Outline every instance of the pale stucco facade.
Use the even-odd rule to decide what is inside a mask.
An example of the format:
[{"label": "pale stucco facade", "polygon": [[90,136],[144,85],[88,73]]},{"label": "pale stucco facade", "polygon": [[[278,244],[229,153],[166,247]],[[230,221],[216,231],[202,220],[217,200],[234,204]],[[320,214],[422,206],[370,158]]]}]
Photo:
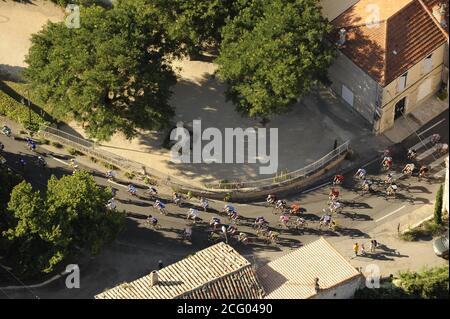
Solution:
[{"label": "pale stucco facade", "polygon": [[[381,117],[374,125],[374,130],[380,133],[385,131],[394,125],[395,113],[396,104],[405,98],[405,105],[404,114],[408,114],[412,111],[429,97],[433,95],[440,89],[443,82],[444,72],[445,48],[445,44],[440,47],[426,56],[418,63],[408,69],[406,77],[406,85],[404,89],[399,90],[399,83],[401,76],[396,79],[381,89],[380,113]],[[431,55],[431,65],[426,65],[425,58]]]}]

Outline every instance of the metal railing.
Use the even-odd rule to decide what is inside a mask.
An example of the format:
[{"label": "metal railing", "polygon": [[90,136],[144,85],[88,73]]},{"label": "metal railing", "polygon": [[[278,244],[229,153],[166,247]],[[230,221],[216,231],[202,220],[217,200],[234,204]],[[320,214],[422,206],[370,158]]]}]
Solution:
[{"label": "metal railing", "polygon": [[129,171],[144,175],[150,175],[159,178],[159,182],[166,183],[171,182],[181,184],[181,181],[180,181],[167,174],[165,174],[147,166],[130,160],[118,155],[99,148],[96,144],[83,138],[71,134],[49,126],[41,126],[38,133],[42,138],[46,138],[64,145],[71,147],[76,150],[96,158],[102,161],[122,169],[129,170]]},{"label": "metal railing", "polygon": [[[114,166],[144,175],[150,175],[159,178],[159,182],[167,185],[189,190],[202,190],[185,184],[186,183],[170,175],[166,174],[144,165],[99,148],[92,142],[85,139],[68,133],[49,126],[40,126],[39,135],[44,138],[55,141],[101,160]],[[273,177],[250,182],[237,182],[225,183],[219,182],[215,183],[205,184],[203,190],[233,190],[255,188],[262,189],[279,185],[288,184],[311,175],[323,168],[333,161],[348,153],[350,142],[349,140],[318,160],[296,171],[283,173]]]},{"label": "metal railing", "polygon": [[255,188],[262,189],[279,185],[288,184],[310,176],[326,166],[333,161],[339,158],[347,153],[350,145],[350,141],[347,141],[318,160],[296,171],[283,173],[273,177],[250,182],[244,182],[218,183],[206,184],[205,187],[210,190],[215,189],[225,190],[226,189],[230,190]]}]

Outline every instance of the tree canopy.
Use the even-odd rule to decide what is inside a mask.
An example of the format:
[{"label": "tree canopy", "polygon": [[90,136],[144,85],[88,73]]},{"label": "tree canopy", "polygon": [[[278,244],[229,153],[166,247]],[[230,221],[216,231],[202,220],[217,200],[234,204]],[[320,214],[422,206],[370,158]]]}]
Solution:
[{"label": "tree canopy", "polygon": [[322,16],[316,0],[276,0],[272,1],[254,0],[222,29],[223,39],[220,48],[220,57],[216,60],[219,66],[218,76],[229,84],[227,95],[234,103],[238,111],[251,117],[264,118],[277,114],[288,112],[299,98],[309,93],[317,83],[327,78],[327,71],[334,57],[334,48],[327,43],[326,36],[331,30],[331,25]]},{"label": "tree canopy", "polygon": [[179,43],[183,43],[189,53],[196,53],[206,46],[217,46],[220,42],[222,37],[221,34],[222,29],[226,24],[228,20],[234,18],[242,9],[246,7],[249,0],[236,0],[232,1],[226,0],[211,0],[207,1],[201,0],[154,0],[161,14],[165,17],[164,23],[171,38]]},{"label": "tree canopy", "polygon": [[171,95],[171,88],[177,81],[168,59],[169,55],[177,49],[168,38],[160,21],[156,10],[149,0],[118,0],[113,8],[106,9],[96,5],[81,7],[80,28],[67,28],[64,23],[49,23],[38,33],[32,36],[32,45],[26,60],[29,66],[24,73],[39,98],[48,105],[55,118],[64,119],[68,114],[84,124],[89,135],[100,140],[107,140],[116,132],[121,131],[128,137],[133,137],[137,128],[150,129],[159,129],[167,125],[174,113],[168,102]]},{"label": "tree canopy", "polygon": [[0,228],[0,237],[7,241],[7,260],[11,262],[13,268],[19,275],[32,276],[42,272],[51,272],[63,261],[85,252],[97,254],[101,247],[113,239],[122,228],[124,220],[124,214],[106,209],[105,204],[112,196],[110,190],[99,187],[87,172],[78,172],[72,176],[65,176],[60,179],[53,177],[48,181],[47,190],[45,195],[33,190],[29,183],[22,182],[13,188],[5,215],[9,213],[7,224]]}]

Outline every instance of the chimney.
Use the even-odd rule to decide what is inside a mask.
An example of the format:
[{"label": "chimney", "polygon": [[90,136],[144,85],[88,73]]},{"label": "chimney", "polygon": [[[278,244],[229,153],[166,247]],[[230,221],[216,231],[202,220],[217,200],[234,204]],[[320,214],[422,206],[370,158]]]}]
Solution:
[{"label": "chimney", "polygon": [[345,44],[346,40],[346,34],[347,32],[345,28],[341,28],[339,31],[339,38],[340,36],[338,43],[339,46],[343,46]]},{"label": "chimney", "polygon": [[433,15],[443,28],[444,28],[448,27],[446,25],[445,15],[447,10],[447,5],[445,2],[441,2],[440,4],[433,7]]},{"label": "chimney", "polygon": [[318,293],[319,293],[320,289],[319,280],[319,278],[315,278],[315,285],[314,289],[315,287],[315,292]]},{"label": "chimney", "polygon": [[159,281],[158,283],[158,273],[156,270],[151,272],[150,277],[151,281],[150,286],[153,287],[157,285],[158,285]]}]

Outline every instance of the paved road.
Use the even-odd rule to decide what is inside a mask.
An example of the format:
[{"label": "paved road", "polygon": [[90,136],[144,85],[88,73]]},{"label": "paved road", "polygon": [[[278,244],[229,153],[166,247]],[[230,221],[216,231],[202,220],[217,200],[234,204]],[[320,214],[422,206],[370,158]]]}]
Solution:
[{"label": "paved road", "polygon": [[[390,223],[400,216],[405,215],[425,204],[432,202],[436,190],[442,179],[438,174],[442,175],[445,155],[439,156],[430,150],[430,144],[422,145],[422,141],[432,134],[441,133],[443,141],[448,142],[448,110],[431,122],[419,132],[420,136],[413,135],[403,143],[391,148],[394,159],[394,174],[400,189],[397,199],[386,199],[384,187],[378,186],[372,194],[362,195],[357,182],[349,174],[341,188],[341,199],[346,205],[342,213],[335,216],[339,227],[336,231],[318,230],[318,221],[327,202],[330,186],[326,185],[288,198],[289,203],[298,202],[304,210],[303,214],[310,224],[304,230],[298,231],[286,229],[278,224],[279,215],[275,215],[272,208],[266,207],[265,203],[241,204],[234,205],[242,217],[238,230],[245,232],[255,240],[248,246],[231,242],[242,254],[258,263],[263,263],[272,257],[315,240],[319,236],[325,236],[334,242],[350,238],[357,239],[369,239],[371,230],[381,225]],[[207,238],[208,220],[217,215],[224,223],[228,219],[220,212],[224,203],[210,200],[211,210],[201,213],[202,222],[198,223],[194,228],[192,243],[182,242],[176,238],[189,222],[185,219],[187,209],[199,203],[187,202],[180,208],[170,203],[167,195],[160,198],[167,203],[168,216],[160,215],[151,207],[154,202],[143,196],[143,189],[137,190],[141,198],[130,197],[124,189],[125,185],[119,183],[111,186],[119,188],[118,199],[120,208],[132,213],[133,217],[128,217],[126,231],[119,236],[118,240],[97,257],[80,261],[84,283],[82,289],[74,290],[65,289],[63,281],[58,281],[45,288],[19,291],[8,291],[8,297],[32,297],[38,295],[43,298],[50,297],[75,298],[90,297],[121,282],[136,279],[154,269],[159,259],[169,264],[211,244]],[[10,165],[17,171],[21,170],[17,163],[20,156],[28,162],[27,167],[22,171],[23,175],[37,187],[44,187],[46,179],[52,174],[59,176],[72,173],[68,164],[69,156],[46,152],[44,148],[39,147],[38,152],[45,156],[48,164],[48,170],[37,169],[34,162],[37,155],[27,150],[25,141],[9,139],[0,135],[0,141],[6,145],[4,155]],[[429,179],[418,181],[417,177],[402,176],[400,172],[406,162],[406,150],[412,147],[417,149],[422,162],[433,166]],[[277,245],[266,244],[262,239],[257,238],[251,226],[255,217],[260,215],[265,216],[276,231],[280,232],[280,239]],[[366,166],[370,178],[376,181],[384,178],[386,172],[380,172],[381,156],[379,161],[374,161]],[[143,222],[148,214],[157,215],[161,229],[156,230],[148,229]],[[96,171],[86,168],[92,172],[98,184],[105,186],[112,185],[105,179],[101,170]],[[9,278],[7,273],[3,278]]]}]

